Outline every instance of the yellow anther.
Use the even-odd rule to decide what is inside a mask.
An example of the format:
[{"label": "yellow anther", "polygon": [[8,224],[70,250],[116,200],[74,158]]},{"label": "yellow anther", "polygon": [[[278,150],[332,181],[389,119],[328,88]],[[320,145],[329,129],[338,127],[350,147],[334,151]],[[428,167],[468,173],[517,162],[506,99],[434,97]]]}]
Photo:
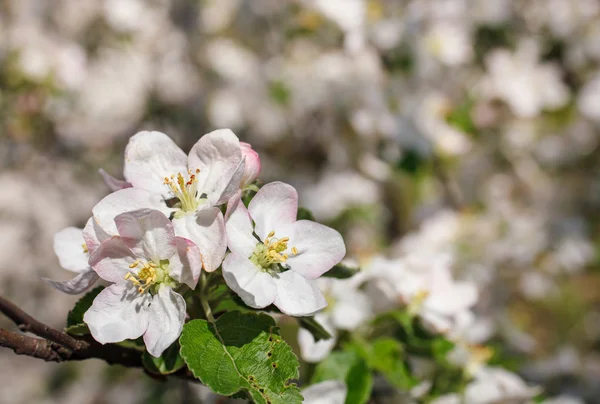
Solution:
[{"label": "yellow anther", "polygon": [[130,263],[129,268],[133,268],[137,267],[140,262],[139,258],[138,260],[135,260],[131,265]]},{"label": "yellow anther", "polygon": [[267,238],[272,238],[275,234],[274,230],[273,232],[272,230],[267,236]]},{"label": "yellow anther", "polygon": [[89,251],[87,246],[84,242],[82,245],[82,248],[84,253],[88,253]]},{"label": "yellow anther", "polygon": [[296,246],[292,247],[291,251],[293,255],[297,255],[298,253],[298,251],[296,247],[294,247]]},{"label": "yellow anther", "polygon": [[[157,275],[156,271],[157,265],[152,262],[147,262],[149,263],[144,264],[140,271],[136,274],[129,272],[124,276],[125,280],[131,281],[134,285],[138,287],[138,292],[141,294],[148,290],[149,288],[157,282]],[[140,260],[136,260],[135,262],[130,265],[130,269],[136,267],[140,264]]]}]

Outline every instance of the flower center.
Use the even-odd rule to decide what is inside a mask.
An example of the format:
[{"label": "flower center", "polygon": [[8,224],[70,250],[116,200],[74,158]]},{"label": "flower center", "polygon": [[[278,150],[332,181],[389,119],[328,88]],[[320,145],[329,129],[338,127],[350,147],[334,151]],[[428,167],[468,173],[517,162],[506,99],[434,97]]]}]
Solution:
[{"label": "flower center", "polygon": [[125,279],[131,282],[138,288],[138,292],[142,294],[149,290],[153,286],[165,282],[170,282],[171,279],[166,268],[168,261],[164,264],[162,260],[160,266],[151,261],[143,263],[138,259],[129,266],[130,269],[141,267],[136,274],[132,272],[127,273],[124,278]]},{"label": "flower center", "polygon": [[198,197],[197,180],[196,176],[201,170],[196,168],[195,172],[188,170],[189,180],[186,181],[184,177],[181,173],[164,178],[164,184],[168,186],[171,191],[179,201],[178,206],[183,212],[188,212],[196,210],[202,197]]},{"label": "flower center", "polygon": [[[263,242],[257,244],[253,253],[250,259],[254,264],[259,266],[266,270],[280,272],[278,264],[284,264],[290,256],[287,254],[289,238],[285,237],[279,239],[275,237],[275,232],[271,231]],[[289,252],[293,255],[298,254],[297,248],[293,246]]]}]

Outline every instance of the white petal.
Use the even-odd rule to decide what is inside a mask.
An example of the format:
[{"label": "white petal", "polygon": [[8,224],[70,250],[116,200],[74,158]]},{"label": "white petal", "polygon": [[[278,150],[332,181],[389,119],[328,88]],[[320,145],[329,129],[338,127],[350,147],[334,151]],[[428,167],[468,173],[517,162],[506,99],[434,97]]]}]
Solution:
[{"label": "white petal", "polygon": [[216,270],[221,263],[225,254],[227,245],[227,238],[225,230],[225,225],[222,213],[218,208],[210,208],[208,209],[191,213],[178,218],[174,218],[173,223],[175,230],[175,234],[188,239],[198,246],[202,257],[203,269],[209,272]]},{"label": "white petal", "polygon": [[336,343],[335,330],[332,326],[327,315],[319,313],[315,316],[315,320],[327,330],[333,337],[326,340],[320,340],[316,342],[312,334],[304,328],[300,328],[298,334],[298,342],[300,350],[300,354],[303,360],[310,363],[316,363],[321,361],[327,357],[334,347]]},{"label": "white petal", "polygon": [[161,211],[168,217],[173,209],[167,207],[162,197],[158,194],[146,190],[135,188],[126,188],[110,194],[103,198],[92,210],[93,216],[101,228],[107,233],[112,236],[117,235],[118,233],[114,218],[122,213],[140,209],[155,209]]},{"label": "white petal", "polygon": [[103,290],[94,300],[93,304],[84,315],[84,321],[89,327],[91,333],[95,340],[103,344],[118,342],[128,339],[135,339],[141,336],[146,330],[148,323],[147,307],[151,296],[147,293],[139,294],[136,288],[130,283],[113,284]]},{"label": "white petal", "polygon": [[103,169],[99,169],[99,172],[103,178],[104,182],[113,192],[122,189],[132,187],[130,183],[126,181],[118,179],[108,173]]},{"label": "white petal", "polygon": [[256,246],[258,241],[253,235],[253,227],[251,219],[246,208],[240,198],[242,192],[238,190],[238,193],[232,197],[228,203],[226,217],[225,216],[227,234],[228,246],[232,252],[245,257],[250,257]]},{"label": "white petal", "polygon": [[261,169],[261,163],[260,158],[257,152],[252,149],[251,145],[245,142],[240,142],[240,146],[242,154],[245,164],[243,173],[240,185],[241,189],[252,183],[259,176]]},{"label": "white petal", "polygon": [[291,255],[287,262],[292,269],[309,279],[316,279],[342,260],[346,253],[344,242],[341,235],[335,230],[331,228],[318,223],[306,220],[300,220],[295,223],[286,230],[286,236],[290,238],[288,244],[290,248],[295,247],[299,253],[295,255]]},{"label": "white petal", "polygon": [[158,292],[153,298],[148,313],[148,326],[143,338],[148,352],[155,357],[159,357],[165,349],[169,347],[180,335],[183,327],[186,313],[186,304],[184,298],[169,287],[162,285]]},{"label": "white petal", "polygon": [[269,274],[264,272],[246,257],[232,253],[227,256],[223,263],[223,276],[228,286],[239,295],[248,306],[255,308],[264,308],[274,302],[277,291],[273,278]]},{"label": "white petal", "polygon": [[160,211],[149,209],[142,209],[123,213],[114,218],[119,234],[129,248],[133,251],[136,256],[152,260],[156,263],[164,259],[168,259],[176,253],[175,236],[173,227],[170,220]]},{"label": "white petal", "polygon": [[41,278],[55,288],[63,292],[64,293],[73,295],[81,293],[85,291],[95,283],[99,278],[95,271],[88,267],[88,270],[80,273],[72,279],[65,281],[57,281],[51,280],[47,278]]},{"label": "white petal", "polygon": [[134,187],[148,190],[156,193],[165,195],[169,193],[168,187],[164,185],[164,178],[181,173],[187,173],[187,156],[166,134],[154,131],[142,131],[131,137],[125,151],[124,175],[126,180],[131,183]]},{"label": "white petal", "polygon": [[272,182],[264,186],[259,190],[250,203],[248,209],[251,216],[255,223],[255,231],[263,241],[271,231],[275,231],[277,237],[284,237],[288,235],[279,234],[277,230],[296,221],[298,206],[298,196],[296,191],[291,185],[281,182]]},{"label": "white petal", "polygon": [[455,282],[446,289],[442,290],[432,290],[428,298],[424,302],[424,306],[428,309],[444,315],[453,315],[463,311],[471,307],[477,302],[478,296],[478,291],[475,285],[469,282]]},{"label": "white petal", "polygon": [[197,246],[191,241],[182,237],[175,237],[177,248],[177,253],[170,258],[169,266],[170,276],[179,282],[187,284],[190,288],[194,289],[199,279],[201,273],[202,267],[201,253]]},{"label": "white petal", "polygon": [[129,267],[137,258],[120,237],[115,236],[110,239],[102,243],[90,256],[90,265],[99,276],[105,280],[116,283],[123,281],[127,273],[135,271]]},{"label": "white petal", "polygon": [[364,322],[372,315],[371,303],[365,294],[353,291],[349,291],[348,295],[343,298],[336,301],[331,313],[333,323],[337,328],[347,330],[353,330],[360,326]]},{"label": "white petal", "polygon": [[101,228],[97,221],[93,216],[87,222],[85,227],[84,227],[82,235],[88,249],[88,254],[92,254],[94,250],[98,248],[101,243],[105,241],[111,237],[105,230]]},{"label": "white petal", "polygon": [[336,380],[330,380],[322,382],[310,386],[302,390],[302,396],[303,394],[305,404],[342,404],[345,402],[347,393],[347,388],[344,382]]},{"label": "white petal", "polygon": [[292,316],[306,316],[311,315],[326,307],[327,303],[324,297],[320,291],[315,281],[306,279],[301,275],[292,270],[288,270],[273,278],[277,287],[277,296],[274,303],[283,313]]},{"label": "white petal", "polygon": [[188,166],[191,171],[200,170],[197,176],[199,193],[206,194],[211,205],[224,203],[239,189],[241,180],[244,170],[244,166],[238,138],[230,129],[220,129],[209,133],[201,137],[197,143],[193,146],[189,154]]},{"label": "white petal", "polygon": [[89,268],[88,260],[90,255],[83,249],[84,243],[83,233],[82,229],[72,227],[68,227],[55,234],[54,239],[54,250],[59,260],[60,266],[65,269],[70,271],[79,273],[87,271]]}]

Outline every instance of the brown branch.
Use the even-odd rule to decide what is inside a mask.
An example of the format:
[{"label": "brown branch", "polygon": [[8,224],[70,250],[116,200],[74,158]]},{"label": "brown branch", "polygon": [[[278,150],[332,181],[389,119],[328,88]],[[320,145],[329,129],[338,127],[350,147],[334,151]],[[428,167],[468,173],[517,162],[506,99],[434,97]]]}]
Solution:
[{"label": "brown branch", "polygon": [[[23,331],[35,334],[42,338],[33,337],[0,328],[0,347],[5,347],[13,350],[16,354],[29,356],[51,362],[75,361],[91,359],[100,359],[112,364],[135,368],[143,368],[141,351],[112,344],[102,345],[88,336],[77,338],[57,330],[38,321],[9,301],[0,296],[0,311],[8,317]],[[186,367],[172,375],[174,376],[191,381],[198,381]]]},{"label": "brown branch", "polygon": [[76,339],[65,333],[61,332],[38,321],[9,301],[0,296],[0,312],[4,313],[9,318],[24,332],[29,332],[59,344],[72,350],[79,350],[85,347],[85,342]]}]

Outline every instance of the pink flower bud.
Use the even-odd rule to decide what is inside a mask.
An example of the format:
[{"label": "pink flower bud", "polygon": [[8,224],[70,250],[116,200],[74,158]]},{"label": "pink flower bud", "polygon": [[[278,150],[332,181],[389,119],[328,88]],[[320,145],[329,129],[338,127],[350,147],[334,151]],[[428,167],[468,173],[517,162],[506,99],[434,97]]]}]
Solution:
[{"label": "pink flower bud", "polygon": [[243,158],[245,158],[245,166],[244,171],[241,182],[240,187],[243,188],[249,185],[259,176],[261,169],[261,164],[259,156],[257,152],[253,150],[250,144],[244,142],[240,142],[240,147],[242,154]]}]

